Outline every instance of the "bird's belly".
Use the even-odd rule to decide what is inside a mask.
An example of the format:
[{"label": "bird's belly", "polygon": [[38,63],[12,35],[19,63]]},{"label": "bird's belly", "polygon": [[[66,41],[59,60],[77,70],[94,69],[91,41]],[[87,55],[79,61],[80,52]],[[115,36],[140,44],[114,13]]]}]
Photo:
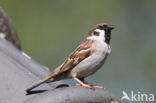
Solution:
[{"label": "bird's belly", "polygon": [[78,78],[86,77],[96,72],[104,63],[107,57],[108,53],[106,52],[104,53],[99,53],[101,54],[96,53],[87,58],[80,63],[76,66],[70,71],[70,75],[73,76],[80,77]]}]

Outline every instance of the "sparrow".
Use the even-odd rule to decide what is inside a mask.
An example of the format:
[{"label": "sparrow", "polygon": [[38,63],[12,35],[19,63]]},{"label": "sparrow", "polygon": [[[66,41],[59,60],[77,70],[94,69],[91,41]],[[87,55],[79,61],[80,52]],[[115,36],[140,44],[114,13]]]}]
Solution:
[{"label": "sparrow", "polygon": [[78,82],[80,87],[81,86],[82,86],[86,88],[94,88],[94,87],[98,88],[102,88],[102,86],[94,86],[85,82],[84,79],[84,78],[89,76],[95,73],[104,63],[111,51],[110,44],[111,34],[111,30],[115,28],[113,26],[106,23],[101,23],[96,25],[89,31],[89,32],[87,37],[85,41],[77,47],[77,49],[59,66],[51,73],[47,76],[34,85],[27,89],[26,90],[27,93],[30,93],[31,90],[35,88],[44,83],[48,83],[56,81],[65,79],[72,78]]}]

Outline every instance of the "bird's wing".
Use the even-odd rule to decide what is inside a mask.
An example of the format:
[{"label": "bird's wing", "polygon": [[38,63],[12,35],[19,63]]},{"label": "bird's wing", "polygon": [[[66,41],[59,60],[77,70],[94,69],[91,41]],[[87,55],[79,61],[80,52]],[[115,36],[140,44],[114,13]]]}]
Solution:
[{"label": "bird's wing", "polygon": [[55,75],[57,75],[61,73],[71,69],[72,68],[73,68],[82,61],[89,56],[95,51],[95,45],[93,41],[94,40],[87,40],[85,41],[80,45],[78,47],[65,61],[62,65],[55,69],[53,73],[53,77]]}]

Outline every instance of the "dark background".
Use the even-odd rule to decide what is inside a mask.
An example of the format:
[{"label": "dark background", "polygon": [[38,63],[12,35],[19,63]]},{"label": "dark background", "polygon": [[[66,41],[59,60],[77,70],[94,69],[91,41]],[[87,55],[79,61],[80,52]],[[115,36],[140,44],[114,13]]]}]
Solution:
[{"label": "dark background", "polygon": [[0,5],[5,11],[12,20],[17,30],[19,37],[21,41],[23,50],[35,60],[44,65],[48,67],[52,70],[64,61],[67,56],[83,41],[91,28],[97,23],[106,22],[115,26],[115,28],[112,32],[112,37],[111,44],[112,52],[104,66],[95,74],[87,78],[88,82],[95,84],[104,86],[107,89],[121,96],[124,89],[130,95],[130,91],[145,93],[156,93],[156,65],[155,61],[156,55],[156,31],[155,33],[156,25],[156,12],[156,0],[0,0]]}]

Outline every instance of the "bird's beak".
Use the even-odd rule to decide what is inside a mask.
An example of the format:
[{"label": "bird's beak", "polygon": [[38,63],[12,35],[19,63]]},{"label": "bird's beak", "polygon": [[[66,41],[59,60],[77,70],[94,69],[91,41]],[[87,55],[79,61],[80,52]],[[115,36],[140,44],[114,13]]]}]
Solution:
[{"label": "bird's beak", "polygon": [[107,26],[108,30],[110,30],[114,29],[114,26],[110,25]]}]

